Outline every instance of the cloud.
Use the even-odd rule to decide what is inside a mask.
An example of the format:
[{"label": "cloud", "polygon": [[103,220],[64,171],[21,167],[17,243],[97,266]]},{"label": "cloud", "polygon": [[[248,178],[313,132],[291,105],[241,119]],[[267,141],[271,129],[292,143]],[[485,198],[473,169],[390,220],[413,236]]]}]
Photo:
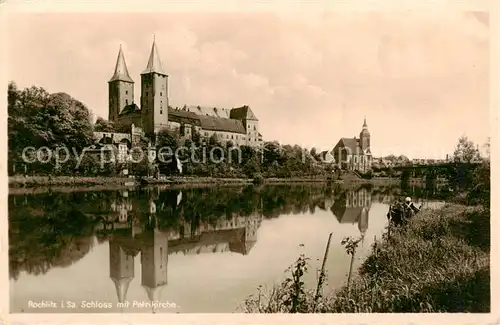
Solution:
[{"label": "cloud", "polygon": [[88,105],[97,115],[107,116],[107,81],[112,74],[119,45],[122,44],[131,76],[136,82],[136,102],[140,95],[140,73],[146,64],[154,34],[162,57],[164,68],[170,75],[170,95],[173,106],[187,104],[230,107],[246,104],[251,106],[260,120],[261,132],[266,140],[276,139],[286,143],[312,145],[325,149],[335,144],[339,138],[358,134],[365,115],[368,119],[374,153],[390,147],[402,148],[439,146],[452,150],[455,140],[464,131],[473,135],[474,141],[483,141],[488,135],[489,43],[488,14],[451,11],[401,12],[343,12],[303,13],[296,15],[265,13],[212,14],[208,15],[186,13],[122,15],[101,14],[35,15],[20,17],[11,21],[12,33],[17,36],[10,39],[10,77],[22,86],[37,84],[45,86],[51,91],[65,91]]}]

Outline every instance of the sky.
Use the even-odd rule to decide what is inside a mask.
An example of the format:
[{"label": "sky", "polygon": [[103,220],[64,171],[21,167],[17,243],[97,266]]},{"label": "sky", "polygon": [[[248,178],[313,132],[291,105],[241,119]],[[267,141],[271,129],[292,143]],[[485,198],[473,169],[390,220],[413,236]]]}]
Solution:
[{"label": "sky", "polygon": [[447,153],[452,153],[459,136],[464,135],[482,145],[490,134],[489,81],[489,16],[487,12],[469,12],[457,10],[368,12],[320,11],[297,14],[284,12],[168,13],[25,13],[9,14],[8,77],[21,87],[42,86],[50,92],[65,92],[84,103],[95,116],[108,117],[108,81],[112,76],[120,44],[123,49],[129,72],[135,83],[135,102],[140,101],[140,74],[146,66],[154,34],[165,71],[170,75],[170,102],[172,106],[194,105],[230,108],[248,104],[259,119],[260,129],[265,141],[276,141],[322,150],[333,148],[341,137],[358,137],[365,117],[371,134],[371,150],[374,156],[396,155],[403,154],[411,158],[444,158]]}]

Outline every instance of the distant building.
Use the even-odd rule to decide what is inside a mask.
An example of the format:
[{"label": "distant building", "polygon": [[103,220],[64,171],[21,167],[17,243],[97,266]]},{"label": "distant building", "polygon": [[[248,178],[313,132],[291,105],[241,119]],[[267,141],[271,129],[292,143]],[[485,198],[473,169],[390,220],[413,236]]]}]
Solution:
[{"label": "distant building", "polygon": [[341,169],[359,171],[364,173],[372,168],[372,155],[370,149],[370,134],[367,127],[366,119],[365,119],[359,139],[355,137],[353,138],[341,138],[333,149],[333,155],[335,160]]},{"label": "distant building", "polygon": [[[226,143],[230,141],[237,146],[244,145],[252,147],[260,147],[262,143],[262,136],[259,131],[259,120],[249,106],[243,106],[231,109],[185,105],[181,108],[174,108],[169,105],[169,77],[163,68],[156,43],[153,42],[147,66],[141,74],[141,91],[140,106],[134,101],[134,82],[129,74],[122,49],[120,47],[114,73],[108,82],[109,98],[109,120],[130,126],[132,130],[130,133],[115,133],[110,135],[113,139],[113,143],[119,144],[122,139],[126,139],[134,144],[141,135],[151,139],[152,135],[164,129],[179,131],[181,137],[191,138],[196,131],[201,137],[208,138],[214,136],[222,143]],[[95,138],[100,138],[101,134],[97,133]]]}]

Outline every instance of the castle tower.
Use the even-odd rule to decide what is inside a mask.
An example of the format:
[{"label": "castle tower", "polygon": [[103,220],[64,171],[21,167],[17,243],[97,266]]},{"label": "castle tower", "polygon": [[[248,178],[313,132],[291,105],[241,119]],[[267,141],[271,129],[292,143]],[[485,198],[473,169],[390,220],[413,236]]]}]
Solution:
[{"label": "castle tower", "polygon": [[168,245],[168,238],[166,234],[155,229],[150,233],[146,234],[147,238],[145,245],[141,251],[142,281],[142,285],[145,290],[150,301],[154,302],[160,300],[160,289],[167,284]]},{"label": "castle tower", "polygon": [[360,133],[360,145],[362,150],[364,151],[369,148],[370,148],[370,134],[367,127],[366,119],[365,117],[362,130]]},{"label": "castle tower", "polygon": [[109,121],[116,121],[120,113],[124,107],[134,102],[134,83],[129,74],[121,46],[120,47],[113,76],[108,82],[109,106]]},{"label": "castle tower", "polygon": [[109,241],[110,271],[110,279],[114,282],[119,303],[126,301],[126,296],[130,282],[134,279],[134,257],[126,253],[123,248],[119,245],[113,240]]},{"label": "castle tower", "polygon": [[161,128],[167,127],[168,117],[168,107],[169,103],[168,98],[168,75],[164,72],[157,47],[154,40],[147,65],[141,76],[141,98],[142,120],[144,132],[148,135],[158,132]]}]

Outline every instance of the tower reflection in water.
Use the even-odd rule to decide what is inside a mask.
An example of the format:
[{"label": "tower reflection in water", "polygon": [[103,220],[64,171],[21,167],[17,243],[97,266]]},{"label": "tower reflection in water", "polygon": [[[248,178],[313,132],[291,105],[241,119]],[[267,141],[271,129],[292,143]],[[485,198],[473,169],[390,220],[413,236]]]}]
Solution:
[{"label": "tower reflection in water", "polygon": [[247,217],[234,215],[230,218],[220,218],[214,223],[195,223],[184,220],[182,216],[182,192],[171,192],[169,201],[160,203],[160,209],[173,208],[180,216],[179,226],[174,228],[170,227],[163,228],[158,226],[157,207],[158,196],[150,198],[147,216],[140,217],[132,212],[132,205],[125,194],[122,198],[112,203],[113,217],[112,221],[102,224],[101,228],[110,228],[111,236],[109,242],[109,249],[110,277],[115,285],[118,302],[122,303],[127,300],[127,292],[130,284],[135,277],[134,268],[135,257],[141,253],[141,283],[150,301],[159,302],[161,290],[168,284],[167,278],[168,255],[175,254],[191,254],[229,252],[239,253],[244,255],[248,254],[257,241],[257,232],[262,220],[262,216],[259,212]]},{"label": "tower reflection in water", "polygon": [[364,238],[369,225],[369,213],[371,206],[371,190],[368,188],[362,188],[355,190],[348,190],[341,193],[340,194],[331,205],[331,211],[336,217],[340,224],[344,224],[346,223],[357,224],[362,238]]},{"label": "tower reflection in water", "polygon": [[370,189],[362,187],[362,188],[355,190],[348,190],[340,194],[331,207],[332,212],[340,223],[346,223],[357,224],[360,234],[360,238],[356,239],[351,239],[354,244],[354,249],[350,252],[347,253],[351,255],[347,283],[349,290],[352,276],[354,262],[359,242],[364,243],[365,236],[369,225],[369,213],[372,201],[372,193]]}]

